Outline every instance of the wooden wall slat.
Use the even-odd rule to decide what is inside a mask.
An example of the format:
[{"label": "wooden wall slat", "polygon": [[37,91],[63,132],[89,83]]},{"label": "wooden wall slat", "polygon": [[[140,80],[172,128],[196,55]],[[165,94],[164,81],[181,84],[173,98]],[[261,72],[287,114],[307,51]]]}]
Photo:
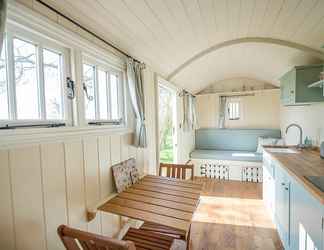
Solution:
[{"label": "wooden wall slat", "polygon": [[99,159],[100,179],[100,198],[103,199],[113,192],[115,191],[114,188],[112,175],[111,166],[110,145],[110,137],[108,136],[103,136],[98,138],[98,155]]},{"label": "wooden wall slat", "polygon": [[119,162],[132,156],[136,158],[138,153],[143,163],[143,151],[129,145],[130,134],[126,135],[105,135],[97,137],[85,137],[84,140],[71,138],[62,142],[51,142],[35,145],[14,147],[0,150],[0,249],[28,250],[32,249],[46,250],[65,249],[57,236],[56,229],[59,224],[66,224],[72,227],[109,236],[116,236],[121,228],[120,216],[107,213],[99,212],[94,222],[86,223],[86,207],[104,198],[115,192],[111,169],[111,165]]},{"label": "wooden wall slat", "polygon": [[41,250],[46,250],[46,239],[43,203],[40,158],[40,146],[31,146],[29,147],[19,148],[10,150],[10,162],[12,181],[13,200],[16,241],[17,250],[32,250],[36,249]]},{"label": "wooden wall slat", "polygon": [[66,168],[67,190],[68,216],[68,222],[69,226],[77,228],[81,230],[87,230],[86,214],[85,193],[84,180],[83,157],[83,151],[82,144],[81,140],[73,140],[65,142],[65,164]]},{"label": "wooden wall slat", "polygon": [[114,165],[120,162],[121,162],[121,136],[119,135],[112,135],[111,138],[111,145],[110,143],[111,149],[111,161],[112,165]]},{"label": "wooden wall slat", "polygon": [[13,211],[11,195],[10,173],[9,162],[9,154],[8,150],[0,151],[0,222],[1,220],[0,227],[0,249],[12,250],[15,249],[14,224],[13,226]]},{"label": "wooden wall slat", "polygon": [[129,159],[129,148],[130,140],[128,134],[124,135],[122,135],[121,138],[121,160],[124,161],[128,159]]},{"label": "wooden wall slat", "polygon": [[65,173],[64,150],[64,143],[50,143],[48,144],[41,145],[41,162],[43,178],[43,189],[45,212],[46,226],[47,240],[48,250],[65,249],[59,238],[57,234],[57,227],[62,224],[67,224],[67,215],[66,192]]},{"label": "wooden wall slat", "polygon": [[[84,162],[85,182],[86,200],[86,204],[87,208],[95,206],[100,200],[100,196],[99,173],[98,150],[98,144],[97,137],[88,137],[83,140]],[[96,216],[92,221],[88,223],[88,231],[94,233],[100,234],[101,231],[100,218]]]}]

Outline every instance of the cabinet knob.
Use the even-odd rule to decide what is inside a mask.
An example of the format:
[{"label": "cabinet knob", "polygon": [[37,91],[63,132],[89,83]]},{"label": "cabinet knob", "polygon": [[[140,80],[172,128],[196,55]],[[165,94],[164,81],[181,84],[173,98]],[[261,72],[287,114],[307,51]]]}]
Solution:
[{"label": "cabinet knob", "polygon": [[285,183],[281,183],[282,186],[285,186]]},{"label": "cabinet knob", "polygon": [[290,189],[288,187],[284,187],[286,188],[284,189],[288,191]]}]

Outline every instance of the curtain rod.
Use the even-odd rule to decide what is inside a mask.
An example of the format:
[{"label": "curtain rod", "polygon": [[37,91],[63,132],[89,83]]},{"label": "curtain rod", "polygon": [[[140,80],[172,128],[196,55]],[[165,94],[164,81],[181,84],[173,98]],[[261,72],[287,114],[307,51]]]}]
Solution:
[{"label": "curtain rod", "polygon": [[69,17],[57,10],[53,7],[46,3],[41,0],[35,0],[44,6],[48,8],[57,14],[63,17],[74,24],[75,25],[87,32],[98,39],[111,47],[127,57],[129,57],[133,59],[135,61],[139,63],[143,63],[128,54],[111,43],[102,38],[93,32],[83,26]]},{"label": "curtain rod", "polygon": [[225,95],[221,95],[218,97],[238,97],[251,96],[255,96],[255,93],[250,93],[248,94],[231,94],[233,95],[229,94]]}]

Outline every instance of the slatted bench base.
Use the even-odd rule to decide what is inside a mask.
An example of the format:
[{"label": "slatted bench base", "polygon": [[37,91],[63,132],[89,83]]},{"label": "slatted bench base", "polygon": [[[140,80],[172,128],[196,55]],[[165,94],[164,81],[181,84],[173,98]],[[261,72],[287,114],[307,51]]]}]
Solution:
[{"label": "slatted bench base", "polygon": [[204,177],[223,180],[234,180],[248,182],[262,182],[262,162],[233,161],[223,160],[201,159],[192,159],[193,164],[194,162],[196,176]]}]

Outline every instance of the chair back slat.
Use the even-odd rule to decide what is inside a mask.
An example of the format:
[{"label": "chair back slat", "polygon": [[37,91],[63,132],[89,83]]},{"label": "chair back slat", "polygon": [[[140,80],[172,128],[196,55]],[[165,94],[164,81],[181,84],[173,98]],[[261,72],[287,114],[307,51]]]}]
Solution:
[{"label": "chair back slat", "polygon": [[76,229],[70,228],[64,225],[60,225],[58,229],[58,234],[67,250],[136,250],[134,243],[130,241],[126,241],[114,239],[86,232],[81,231]]},{"label": "chair back slat", "polygon": [[177,164],[161,163],[160,166],[159,171],[159,175],[162,176],[166,169],[166,177],[176,178],[181,179],[186,179],[188,170],[190,173],[190,179],[193,180],[194,174],[194,166],[192,165]]}]

